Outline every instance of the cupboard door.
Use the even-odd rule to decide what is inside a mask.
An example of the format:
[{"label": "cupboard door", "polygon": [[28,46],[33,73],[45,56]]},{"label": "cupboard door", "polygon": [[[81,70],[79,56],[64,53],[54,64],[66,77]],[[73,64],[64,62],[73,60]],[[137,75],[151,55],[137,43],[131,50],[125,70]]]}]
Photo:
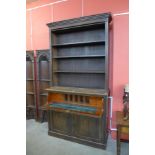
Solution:
[{"label": "cupboard door", "polygon": [[99,119],[97,118],[91,118],[87,116],[81,115],[74,115],[73,120],[73,135],[77,136],[76,137],[93,141],[98,141],[99,139]]},{"label": "cupboard door", "polygon": [[50,117],[51,115],[50,119],[51,117],[49,124],[51,125],[50,127],[52,130],[53,131],[69,135],[71,134],[72,122],[72,118],[71,114],[62,112],[54,111],[50,111]]}]

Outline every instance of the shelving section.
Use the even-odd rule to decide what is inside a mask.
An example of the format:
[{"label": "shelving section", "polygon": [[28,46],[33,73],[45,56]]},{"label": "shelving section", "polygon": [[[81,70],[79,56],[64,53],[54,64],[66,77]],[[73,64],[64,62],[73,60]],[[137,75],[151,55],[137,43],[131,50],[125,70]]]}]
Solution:
[{"label": "shelving section", "polygon": [[[110,12],[109,13],[101,14],[71,19],[47,24],[49,28],[50,36],[51,64],[51,87],[47,89],[48,93],[48,119],[49,129],[48,134],[54,136],[96,147],[104,149],[106,148],[107,136],[107,116],[108,108],[107,110],[108,82],[108,67],[109,35],[109,24],[112,20]],[[97,93],[90,93],[95,91]],[[98,92],[102,92],[101,94]]]},{"label": "shelving section", "polygon": [[32,119],[36,118],[36,106],[35,108],[36,102],[36,96],[35,85],[34,70],[34,51],[26,51],[26,115],[27,119],[31,118]]},{"label": "shelving section", "polygon": [[[43,116],[43,112],[47,112],[46,111],[45,105],[47,104],[47,92],[44,90],[49,87],[50,87],[51,78],[50,75],[50,50],[46,49],[44,50],[38,50],[36,51],[37,69],[37,92],[38,104],[39,116],[39,120],[41,121]],[[47,121],[47,118],[43,119],[46,121]]]},{"label": "shelving section", "polygon": [[90,25],[84,28],[78,27],[70,29],[51,31],[51,40],[52,62],[52,72],[53,86],[57,86],[76,87],[87,88],[105,89],[106,85],[106,81],[105,81],[107,74],[105,69],[107,56],[105,50],[106,41],[105,34],[105,24],[101,23],[103,24],[95,25]]}]

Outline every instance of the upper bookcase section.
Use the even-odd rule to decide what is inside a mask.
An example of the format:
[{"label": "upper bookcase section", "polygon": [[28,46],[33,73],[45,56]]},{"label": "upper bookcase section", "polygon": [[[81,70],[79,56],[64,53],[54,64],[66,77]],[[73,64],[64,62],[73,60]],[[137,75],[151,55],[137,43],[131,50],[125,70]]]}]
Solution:
[{"label": "upper bookcase section", "polygon": [[52,86],[71,87],[85,88],[96,89],[103,89],[108,90],[108,68],[109,38],[109,24],[111,20],[111,13],[104,13],[106,14],[101,14],[88,16],[77,18],[56,22],[47,24],[49,27],[50,38],[51,64],[51,71],[52,75],[51,76]]},{"label": "upper bookcase section", "polygon": [[99,14],[88,16],[86,16],[78,18],[70,19],[56,22],[48,23],[47,25],[50,29],[51,27],[51,31],[59,31],[63,30],[64,32],[64,30],[69,31],[73,29],[77,29],[81,27],[81,28],[85,29],[84,28],[90,27],[95,25],[95,27],[99,27],[97,26],[102,25],[106,22],[109,22],[110,23],[112,19],[111,14],[109,13],[105,13],[103,14]]}]

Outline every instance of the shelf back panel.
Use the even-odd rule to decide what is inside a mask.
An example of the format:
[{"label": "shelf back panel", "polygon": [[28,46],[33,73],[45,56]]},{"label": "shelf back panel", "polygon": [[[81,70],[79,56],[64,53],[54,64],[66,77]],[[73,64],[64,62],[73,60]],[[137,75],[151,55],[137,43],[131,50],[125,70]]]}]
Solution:
[{"label": "shelf back panel", "polygon": [[97,55],[105,55],[105,45],[94,45],[90,46],[83,46],[79,47],[81,46],[75,47],[66,47],[58,48],[54,51],[53,55],[56,56],[80,56],[78,55],[82,56]]},{"label": "shelf back panel", "polygon": [[57,69],[59,70],[66,71],[64,70],[69,71],[99,71],[103,70],[104,71],[105,62],[104,58],[100,59],[102,58],[90,58],[92,59],[86,58],[82,58],[77,59],[61,59],[57,60]]},{"label": "shelf back panel", "polygon": [[29,106],[35,106],[35,96],[32,94],[27,94],[26,97],[26,105]]},{"label": "shelf back panel", "polygon": [[34,89],[34,81],[26,81],[26,91],[29,92],[35,92]]},{"label": "shelf back panel", "polygon": [[49,79],[49,62],[47,61],[40,61],[39,64],[39,79]]},{"label": "shelf back panel", "polygon": [[47,96],[41,95],[39,97],[39,101],[40,105],[38,106],[42,106],[46,104],[47,102]]},{"label": "shelf back panel", "polygon": [[49,83],[51,82],[41,81],[40,80],[39,87],[39,93],[41,94],[42,93],[46,93],[46,90],[45,89],[49,88],[50,84]]},{"label": "shelf back panel", "polygon": [[57,85],[59,86],[74,87],[85,88],[89,88],[104,89],[105,87],[104,78],[105,80],[105,75],[103,74],[81,74],[67,73],[69,74],[63,73],[57,73],[58,82]]},{"label": "shelf back panel", "polygon": [[82,31],[81,30],[73,32],[63,33],[61,33],[57,34],[55,41],[55,44],[73,43],[77,42],[81,42],[96,41],[103,40],[104,42],[105,38],[105,30],[102,28],[98,29],[90,29]]},{"label": "shelf back panel", "polygon": [[33,65],[32,61],[26,61],[26,78],[30,78],[33,79]]}]

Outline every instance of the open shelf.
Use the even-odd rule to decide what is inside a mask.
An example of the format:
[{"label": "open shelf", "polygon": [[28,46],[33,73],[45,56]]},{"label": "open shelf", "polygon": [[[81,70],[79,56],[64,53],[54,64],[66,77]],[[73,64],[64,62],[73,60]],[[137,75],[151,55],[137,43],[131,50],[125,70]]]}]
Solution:
[{"label": "open shelf", "polygon": [[36,93],[32,92],[26,92],[27,95],[34,95]]},{"label": "open shelf", "polygon": [[42,93],[39,95],[46,96],[49,94],[47,93]]},{"label": "open shelf", "polygon": [[50,81],[50,79],[39,79],[39,81],[51,82]]},{"label": "open shelf", "polygon": [[35,79],[29,78],[25,79],[28,81],[33,81]]},{"label": "open shelf", "polygon": [[89,72],[88,70],[82,71],[83,70],[79,71],[69,71],[71,70],[66,71],[60,70],[54,71],[56,73],[77,73],[81,74],[79,73],[88,74],[86,73],[93,74],[102,74],[106,72],[104,71],[95,71],[97,70],[93,71],[90,70]]},{"label": "open shelf", "polygon": [[104,55],[79,55],[77,56],[54,56],[53,58],[57,59],[61,59],[72,58],[104,58],[106,56]]},{"label": "open shelf", "polygon": [[26,105],[27,108],[31,108],[35,109],[36,107],[33,105]]},{"label": "open shelf", "polygon": [[77,46],[90,45],[100,45],[105,44],[105,41],[103,40],[98,40],[100,41],[95,41],[81,42],[77,42],[69,43],[57,44],[53,44],[52,47],[65,47],[69,46],[69,47],[73,46]]}]

